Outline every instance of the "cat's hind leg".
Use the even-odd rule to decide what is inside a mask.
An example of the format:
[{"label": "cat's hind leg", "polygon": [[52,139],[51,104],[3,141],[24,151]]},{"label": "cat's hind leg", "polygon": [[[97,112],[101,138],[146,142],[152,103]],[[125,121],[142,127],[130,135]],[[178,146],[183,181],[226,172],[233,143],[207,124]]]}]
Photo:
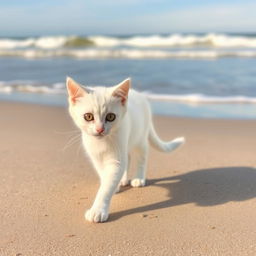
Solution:
[{"label": "cat's hind leg", "polygon": [[125,171],[121,179],[119,184],[116,189],[115,193],[119,193],[121,189],[121,187],[127,186],[129,182],[127,178],[127,171]]},{"label": "cat's hind leg", "polygon": [[128,175],[127,169],[124,173],[120,182],[120,186],[126,186],[129,184]]},{"label": "cat's hind leg", "polygon": [[140,187],[145,186],[146,182],[146,172],[148,153],[148,144],[146,141],[137,151],[137,171],[135,176],[133,180],[132,178],[131,185],[133,187]]},{"label": "cat's hind leg", "polygon": [[116,193],[120,192],[121,187],[127,186],[129,183],[128,176],[128,172],[130,165],[130,155],[128,155],[128,161],[126,170],[124,172],[120,182],[115,192]]},{"label": "cat's hind leg", "polygon": [[128,172],[130,167],[130,163],[131,159],[130,161],[131,158],[129,153],[128,158],[127,167],[122,177],[120,184],[120,186],[127,186],[129,183],[128,176]]}]

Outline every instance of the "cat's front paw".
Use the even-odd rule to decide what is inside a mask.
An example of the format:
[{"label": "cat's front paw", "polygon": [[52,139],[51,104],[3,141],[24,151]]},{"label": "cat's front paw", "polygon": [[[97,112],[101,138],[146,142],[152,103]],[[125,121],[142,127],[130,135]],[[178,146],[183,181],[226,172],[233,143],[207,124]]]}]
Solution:
[{"label": "cat's front paw", "polygon": [[134,187],[141,187],[145,186],[145,179],[142,179],[136,178],[131,181],[131,186]]},{"label": "cat's front paw", "polygon": [[101,222],[105,222],[108,218],[108,211],[104,209],[90,208],[92,209],[87,210],[85,214],[85,219],[90,222],[94,222],[96,223]]}]

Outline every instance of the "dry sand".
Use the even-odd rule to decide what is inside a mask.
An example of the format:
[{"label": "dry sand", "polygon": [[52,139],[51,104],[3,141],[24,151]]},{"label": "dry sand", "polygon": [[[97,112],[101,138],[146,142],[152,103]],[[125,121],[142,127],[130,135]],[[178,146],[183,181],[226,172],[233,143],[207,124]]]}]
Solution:
[{"label": "dry sand", "polygon": [[148,171],[148,186],[136,189],[128,187],[113,197],[109,222],[101,224],[92,224],[84,221],[84,212],[92,203],[98,187],[98,180],[96,175],[78,142],[63,150],[70,137],[76,135],[65,132],[76,130],[66,110],[62,108],[10,103],[0,103],[0,256],[75,255],[113,255],[237,255],[256,255],[256,171],[254,167],[256,163],[256,121],[205,120],[176,118],[156,117],[155,122],[158,133],[163,139],[170,139],[182,135],[186,136],[187,142],[183,148],[172,154],[164,154],[151,150]]}]

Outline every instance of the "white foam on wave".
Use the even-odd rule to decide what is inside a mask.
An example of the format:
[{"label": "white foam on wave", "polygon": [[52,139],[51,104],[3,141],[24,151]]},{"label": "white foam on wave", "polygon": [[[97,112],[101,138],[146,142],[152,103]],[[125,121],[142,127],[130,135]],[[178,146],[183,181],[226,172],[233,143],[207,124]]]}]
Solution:
[{"label": "white foam on wave", "polygon": [[[193,34],[188,35],[180,34],[173,34],[166,36],[159,35],[139,36],[133,36],[126,38],[103,36],[91,36],[87,37],[71,36],[43,36],[38,38],[34,37],[22,39],[2,38],[0,40],[0,49],[14,49],[27,48],[50,49],[55,49],[64,48],[68,42],[72,45],[69,46],[77,47],[77,45],[72,44],[72,40],[76,39],[81,41],[87,39],[94,43],[98,47],[108,47],[125,46],[141,48],[154,47],[195,47],[202,46],[222,48],[232,48],[236,47],[251,48],[256,48],[256,36],[250,36],[242,35],[238,36],[223,34],[208,33],[210,34],[199,35]],[[78,47],[83,47],[79,45],[78,43]],[[86,48],[88,45],[84,45]]]},{"label": "white foam on wave", "polygon": [[13,92],[13,88],[11,86],[3,85],[0,84],[0,93],[11,94],[9,93]]},{"label": "white foam on wave", "polygon": [[9,49],[22,48],[31,47],[33,45],[34,39],[30,38],[32,39],[28,38],[30,39],[21,40],[7,39],[0,39],[0,49]]},{"label": "white foam on wave", "polygon": [[152,100],[163,101],[173,101],[178,102],[193,103],[210,104],[208,103],[223,104],[229,104],[234,103],[238,104],[245,103],[256,104],[256,97],[240,96],[221,96],[223,97],[215,96],[208,96],[201,94],[189,94],[183,95],[161,94],[145,93],[146,97]]},{"label": "white foam on wave", "polygon": [[32,49],[5,50],[0,50],[0,56],[11,57],[18,57],[30,59],[44,58],[67,57],[81,59],[113,59],[117,58],[134,59],[170,59],[174,58],[193,59],[212,59],[229,57],[250,58],[256,58],[256,50],[227,50],[229,51],[221,50],[179,50],[175,51],[153,50],[127,49],[102,49],[92,48],[90,49],[60,49],[54,50]]},{"label": "white foam on wave", "polygon": [[[209,96],[201,94],[185,94],[181,95],[169,94],[157,94],[149,92],[142,92],[149,100],[158,101],[181,102],[185,103],[198,104],[211,104],[209,103],[218,104],[256,104],[256,97],[240,96]],[[50,85],[42,84],[31,81],[10,81],[8,82],[0,81],[0,93],[7,93],[9,94],[13,92],[34,93],[51,94],[66,95],[66,88],[65,83],[55,83]]]},{"label": "white foam on wave", "polygon": [[233,36],[222,34],[218,34],[211,33],[204,35],[190,35],[174,34],[167,36],[154,35],[150,36],[139,36],[128,38],[121,38],[101,36],[95,36],[89,37],[97,46],[104,47],[122,46],[145,47],[171,47],[194,46],[202,46],[227,47],[256,47],[256,37],[240,36]]},{"label": "white foam on wave", "polygon": [[35,47],[47,49],[58,48],[63,47],[68,40],[68,37],[60,36],[58,37],[44,37],[37,39],[36,39],[34,43]]},{"label": "white foam on wave", "polygon": [[51,37],[29,38],[23,39],[0,39],[0,49],[12,49],[27,48],[32,47],[44,49],[48,49],[59,48],[63,47],[66,43],[71,37],[61,36],[53,36]]},{"label": "white foam on wave", "polygon": [[10,81],[8,82],[0,81],[0,93],[6,93],[19,92],[34,93],[53,94],[65,94],[66,92],[66,88],[64,83],[55,83],[51,85],[47,85],[38,83],[31,81]]}]

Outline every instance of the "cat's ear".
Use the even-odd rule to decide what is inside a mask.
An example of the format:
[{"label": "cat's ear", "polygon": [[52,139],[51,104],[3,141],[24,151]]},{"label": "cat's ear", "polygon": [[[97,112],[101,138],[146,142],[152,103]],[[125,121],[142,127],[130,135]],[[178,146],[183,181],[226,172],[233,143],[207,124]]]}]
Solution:
[{"label": "cat's ear", "polygon": [[74,104],[77,100],[77,98],[85,96],[87,94],[86,90],[81,87],[78,83],[71,78],[69,77],[67,77],[66,80],[66,84],[69,97],[69,101]]},{"label": "cat's ear", "polygon": [[126,102],[128,98],[128,96],[129,90],[131,86],[131,80],[132,79],[128,78],[126,79],[116,86],[114,90],[112,95],[115,97],[117,97],[121,99],[122,106],[123,104],[124,106]]}]

